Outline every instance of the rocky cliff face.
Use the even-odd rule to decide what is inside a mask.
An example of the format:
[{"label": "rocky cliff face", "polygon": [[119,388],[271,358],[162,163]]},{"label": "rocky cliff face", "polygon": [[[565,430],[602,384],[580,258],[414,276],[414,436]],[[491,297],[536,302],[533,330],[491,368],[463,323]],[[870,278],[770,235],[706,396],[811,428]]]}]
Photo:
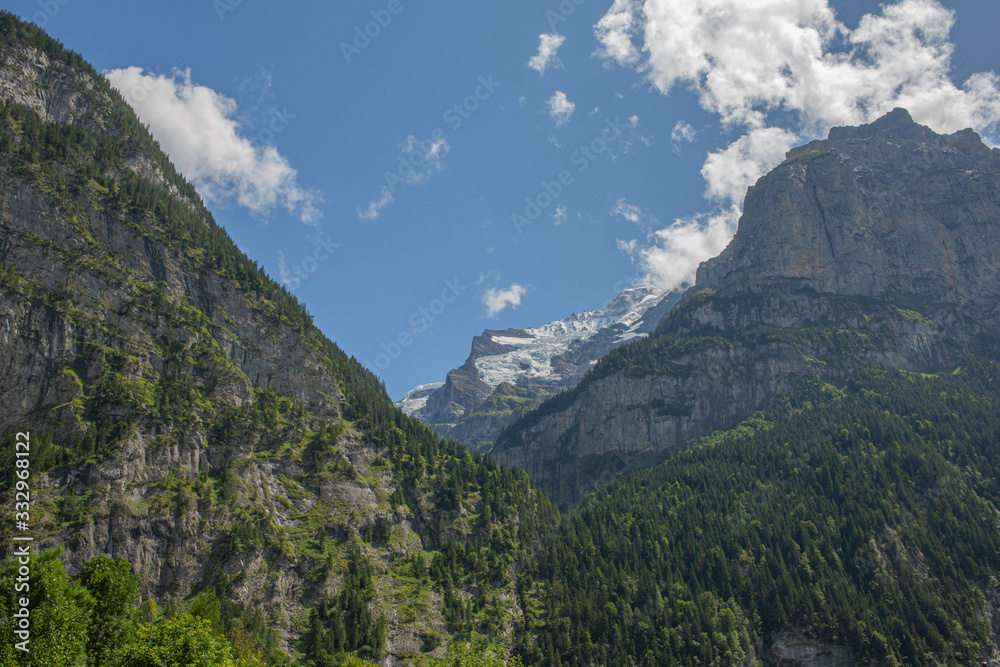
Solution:
[{"label": "rocky cliff face", "polygon": [[563,508],[574,507],[588,492],[611,479],[659,461],[672,448],[748,417],[763,405],[794,390],[799,382],[816,374],[830,380],[846,376],[856,364],[875,363],[913,370],[954,366],[963,346],[950,332],[920,314],[893,307],[865,309],[854,301],[799,294],[780,294],[747,302],[739,299],[701,298],[680,306],[634,365],[621,359],[634,350],[627,348],[604,359],[586,382],[546,404],[505,431],[498,440],[493,455],[522,468]]},{"label": "rocky cliff face", "polygon": [[651,287],[627,289],[603,309],[574,314],[564,319],[526,330],[488,330],[473,339],[470,356],[462,366],[449,372],[444,383],[418,387],[397,403],[401,409],[432,427],[440,436],[455,440],[475,449],[489,449],[502,430],[555,394],[575,386],[601,357],[622,343],[648,336],[662,318],[681,298],[683,291],[662,294]]},{"label": "rocky cliff face", "polygon": [[829,138],[790,152],[787,160],[749,190],[737,235],[722,255],[701,265],[692,295],[674,309],[651,337],[610,352],[577,388],[554,399],[503,432],[492,451],[501,459],[520,466],[564,508],[574,506],[592,487],[659,458],[672,447],[743,419],[808,377],[839,378],[861,363],[914,370],[948,368],[983,335],[992,337],[1000,306],[1000,150],[988,149],[971,130],[944,137],[914,123],[906,112],[899,109],[866,127],[833,129]]},{"label": "rocky cliff face", "polygon": [[768,663],[782,667],[854,667],[857,663],[852,652],[849,647],[833,645],[823,642],[818,642],[815,638],[809,637],[800,630],[791,629],[776,634],[772,639],[770,650],[767,655]]},{"label": "rocky cliff face", "polygon": [[806,287],[822,293],[885,297],[912,296],[922,301],[987,306],[987,317],[995,317],[1000,287],[1000,150],[988,148],[971,129],[941,136],[914,122],[905,110],[897,109],[873,123],[855,128],[833,128],[827,141],[816,141],[790,152],[784,163],[761,179],[748,193],[737,235],[723,254],[699,267],[698,288],[713,288],[722,294]]}]

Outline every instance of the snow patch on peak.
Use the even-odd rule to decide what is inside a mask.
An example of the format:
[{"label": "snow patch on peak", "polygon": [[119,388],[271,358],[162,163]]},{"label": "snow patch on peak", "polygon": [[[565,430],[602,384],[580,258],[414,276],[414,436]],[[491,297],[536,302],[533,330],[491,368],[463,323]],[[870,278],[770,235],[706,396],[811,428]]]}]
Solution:
[{"label": "snow patch on peak", "polygon": [[404,400],[416,393],[432,391],[444,385],[444,382],[433,382],[430,383],[419,385],[405,394],[403,400]]},{"label": "snow patch on peak", "polygon": [[637,339],[646,338],[650,334],[644,333],[626,332],[616,339],[616,343],[622,343]]},{"label": "snow patch on peak", "polygon": [[428,399],[433,392],[444,385],[444,382],[434,382],[417,386],[406,393],[401,400],[395,402],[395,406],[399,408],[407,415],[412,415],[425,407]]},{"label": "snow patch on peak", "polygon": [[[674,291],[674,299],[667,298],[667,292],[650,287],[637,287],[624,290],[601,308],[573,314],[563,319],[527,329],[488,330],[474,339],[471,353],[466,364],[455,370],[457,384],[467,383],[482,392],[481,382],[494,389],[502,383],[527,386],[571,387],[612,347],[627,341],[647,336],[661,318],[681,297],[683,291]],[[428,399],[440,396],[442,382],[422,385],[407,393],[396,405],[408,414],[426,422],[452,427],[455,406],[472,411],[477,405],[451,402],[445,408],[441,401]],[[472,401],[473,393],[467,393],[461,400]]]},{"label": "snow patch on peak", "polygon": [[578,333],[595,332],[608,326],[620,323],[631,327],[644,313],[664,296],[664,292],[650,287],[639,287],[625,290],[611,301],[608,305],[601,309],[575,313],[566,318],[534,328],[525,329],[525,332],[540,338]]},{"label": "snow patch on peak", "polygon": [[650,334],[638,332],[637,330],[642,324],[642,320],[636,320],[627,331],[622,334],[616,339],[616,343],[623,343],[635,339],[647,337]]},{"label": "snow patch on peak", "polygon": [[575,313],[566,318],[537,327],[523,330],[528,337],[492,336],[492,340],[499,344],[515,346],[519,349],[500,354],[481,357],[474,362],[482,381],[495,387],[504,381],[515,385],[519,380],[554,381],[551,359],[567,352],[574,342],[587,340],[607,327],[620,324],[630,328],[621,335],[619,342],[645,336],[635,332],[644,313],[658,303],[665,293],[648,286],[625,290],[602,309]]},{"label": "snow patch on peak", "polygon": [[501,345],[512,346],[519,346],[528,344],[534,342],[534,337],[521,337],[501,336],[493,335],[491,338],[493,342]]},{"label": "snow patch on peak", "polygon": [[551,359],[566,351],[566,347],[550,340],[514,351],[480,358],[475,364],[483,381],[495,387],[504,381],[514,385],[520,380],[549,381],[552,377]]}]

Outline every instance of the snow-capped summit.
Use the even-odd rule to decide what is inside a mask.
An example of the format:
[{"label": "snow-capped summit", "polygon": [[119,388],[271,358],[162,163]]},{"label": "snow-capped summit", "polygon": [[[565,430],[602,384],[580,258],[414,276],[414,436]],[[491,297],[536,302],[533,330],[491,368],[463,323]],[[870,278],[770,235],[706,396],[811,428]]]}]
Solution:
[{"label": "snow-capped summit", "polygon": [[[563,319],[534,328],[523,329],[513,336],[507,332],[485,332],[493,342],[509,350],[476,358],[474,362],[481,380],[494,387],[504,382],[518,384],[528,380],[557,385],[575,384],[577,373],[564,362],[552,360],[562,356],[581,343],[601,334],[618,333],[622,340],[611,340],[612,344],[633,338],[648,335],[648,331],[639,332],[633,327],[640,326],[643,315],[663,299],[664,294],[648,286],[624,291],[602,309],[575,313]],[[606,352],[600,344],[595,350],[602,350],[601,355]]]},{"label": "snow-capped summit", "polygon": [[576,385],[597,360],[619,344],[648,335],[668,310],[678,302],[683,292],[679,290],[666,294],[651,287],[626,289],[603,308],[574,314],[538,327],[516,330],[488,330],[473,339],[471,354],[462,366],[449,372],[445,382],[422,385],[407,393],[397,404],[401,409],[434,428],[440,436],[458,440],[473,448],[487,447],[505,426],[549,397]]},{"label": "snow-capped summit", "polygon": [[653,305],[663,297],[663,293],[650,287],[639,287],[625,290],[602,309],[575,313],[563,319],[535,328],[526,329],[525,332],[540,338],[578,332],[594,332],[605,327],[618,323],[630,326],[638,320]]}]

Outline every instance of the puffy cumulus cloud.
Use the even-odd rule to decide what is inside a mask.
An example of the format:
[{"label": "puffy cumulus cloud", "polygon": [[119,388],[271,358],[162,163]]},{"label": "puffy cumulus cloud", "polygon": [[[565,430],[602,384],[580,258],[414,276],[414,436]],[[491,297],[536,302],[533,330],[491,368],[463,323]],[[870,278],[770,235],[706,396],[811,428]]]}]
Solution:
[{"label": "puffy cumulus cloud", "polygon": [[709,154],[700,172],[707,183],[706,196],[725,204],[741,205],[748,187],[774,166],[782,161],[786,152],[799,143],[799,136],[776,126],[751,130],[723,150]]},{"label": "puffy cumulus cloud", "polygon": [[555,121],[557,128],[568,123],[575,109],[575,103],[569,101],[566,94],[561,91],[557,91],[546,103],[551,118]]},{"label": "puffy cumulus cloud", "polygon": [[643,15],[642,4],[637,0],[615,0],[614,4],[607,13],[603,16],[595,27],[596,35],[601,45],[596,53],[608,60],[617,62],[624,65],[636,64],[640,60],[639,52],[632,39],[640,31]]},{"label": "puffy cumulus cloud", "polygon": [[191,181],[206,200],[224,205],[232,203],[248,208],[255,216],[266,219],[276,207],[281,207],[310,225],[318,224],[322,216],[317,207],[324,201],[317,191],[302,188],[297,182],[297,172],[274,146],[256,144],[240,133],[240,125],[234,118],[238,110],[235,101],[210,88],[192,83],[190,70],[175,70],[171,75],[147,74],[138,66],[106,72],[107,78],[133,108],[181,172]]},{"label": "puffy cumulus cloud", "polygon": [[550,66],[560,67],[561,63],[557,57],[557,51],[565,41],[565,37],[556,33],[539,35],[540,42],[537,54],[528,61],[527,66],[532,69],[543,75]]},{"label": "puffy cumulus cloud", "polygon": [[696,264],[722,249],[735,227],[735,214],[748,186],[783,159],[785,151],[797,143],[825,135],[831,126],[868,123],[896,107],[907,108],[915,120],[941,133],[971,127],[996,144],[1000,127],[1000,78],[993,72],[978,72],[959,82],[953,81],[951,63],[954,47],[949,40],[956,15],[935,0],[902,0],[881,6],[880,12],[865,15],[853,30],[839,21],[828,0],[617,0],[595,27],[601,55],[608,62],[632,68],[665,95],[680,86],[694,91],[702,108],[717,116],[721,127],[741,133],[729,146],[709,154],[702,168],[707,197],[722,205],[714,214],[679,222],[662,231],[646,250],[638,250],[648,271],[662,286],[692,274]]},{"label": "puffy cumulus cloud", "polygon": [[996,130],[1000,117],[1000,87],[996,73],[977,73],[958,86],[950,78],[953,46],[948,40],[955,14],[934,0],[906,0],[883,6],[882,13],[865,15],[853,31],[838,21],[827,0],[694,0],[682,3],[667,0],[618,0],[595,28],[605,58],[623,65],[635,67],[665,94],[678,85],[690,86],[698,94],[702,108],[718,114],[723,123],[754,128],[766,126],[771,111],[794,111],[801,119],[802,128],[823,133],[829,126],[866,123],[898,106],[908,108],[915,120],[943,133],[970,127],[986,133]]},{"label": "puffy cumulus cloud", "polygon": [[494,317],[509,307],[516,308],[521,304],[521,299],[526,293],[526,288],[516,283],[505,289],[490,288],[484,291],[482,296],[482,300],[487,309],[487,313],[489,317]]},{"label": "puffy cumulus cloud", "polygon": [[[876,75],[868,77],[860,66],[852,70],[853,97],[859,101],[848,122],[853,123],[871,120],[898,106],[908,109],[915,120],[939,132],[953,132],[969,127],[994,137],[1000,123],[1000,80],[994,72],[975,73],[958,87],[950,79],[951,59],[954,47],[948,40],[955,14],[932,0],[908,0],[885,8],[882,16],[866,15],[852,35],[852,40],[873,64]],[[834,124],[843,123],[840,119],[830,119]]]},{"label": "puffy cumulus cloud", "polygon": [[698,266],[703,261],[720,253],[735,235],[740,209],[734,205],[727,208],[719,208],[711,213],[677,220],[669,227],[657,231],[650,235],[646,244],[624,244],[619,241],[619,249],[629,252],[644,272],[643,282],[667,290],[686,285],[693,284]]}]

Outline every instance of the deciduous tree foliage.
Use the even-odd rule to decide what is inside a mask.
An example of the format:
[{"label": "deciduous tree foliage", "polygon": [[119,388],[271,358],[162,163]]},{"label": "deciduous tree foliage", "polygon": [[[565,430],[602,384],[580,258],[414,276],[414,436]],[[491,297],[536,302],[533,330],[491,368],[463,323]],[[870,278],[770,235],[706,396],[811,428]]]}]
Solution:
[{"label": "deciduous tree foliage", "polygon": [[[0,637],[0,664],[36,667],[82,667],[88,660],[87,647],[91,620],[97,601],[80,582],[69,580],[61,558],[61,550],[51,550],[36,556],[31,556],[26,567],[30,573],[25,581],[19,556],[8,557],[0,569]],[[29,652],[16,649],[14,630],[19,627],[19,619],[14,616],[21,598],[30,599]],[[29,586],[19,588],[24,582]]]},{"label": "deciduous tree foliage", "polygon": [[210,621],[183,612],[171,618],[164,618],[150,624],[142,624],[135,628],[125,643],[114,651],[108,663],[108,667],[161,667],[165,665],[183,665],[191,667],[238,667],[233,657],[233,651],[228,641],[214,630]]}]

